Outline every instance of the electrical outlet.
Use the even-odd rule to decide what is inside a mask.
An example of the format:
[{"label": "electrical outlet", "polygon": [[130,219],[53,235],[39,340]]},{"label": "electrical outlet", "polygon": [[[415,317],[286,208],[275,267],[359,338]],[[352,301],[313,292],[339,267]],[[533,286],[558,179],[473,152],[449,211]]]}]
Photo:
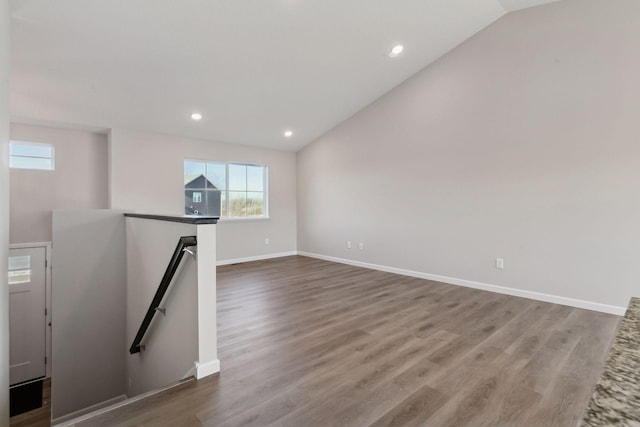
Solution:
[{"label": "electrical outlet", "polygon": [[503,270],[504,268],[504,260],[501,258],[496,258],[495,267],[498,269]]},{"label": "electrical outlet", "polygon": [[353,248],[352,247],[352,245],[351,241],[347,241],[346,243],[346,247],[349,249]]},{"label": "electrical outlet", "polygon": [[269,245],[270,244],[270,240],[269,238],[265,238],[265,245]]},{"label": "electrical outlet", "polygon": [[364,250],[364,245],[361,241],[358,245],[358,247],[360,250]]}]

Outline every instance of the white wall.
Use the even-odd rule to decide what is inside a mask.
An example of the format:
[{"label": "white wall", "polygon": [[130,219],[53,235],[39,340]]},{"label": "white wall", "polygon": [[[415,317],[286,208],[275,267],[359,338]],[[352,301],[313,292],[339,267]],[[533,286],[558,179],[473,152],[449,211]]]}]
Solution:
[{"label": "white wall", "polygon": [[217,339],[217,270],[216,265],[201,260],[217,259],[216,252],[216,224],[200,224],[196,226],[197,244],[197,282],[198,296],[197,300],[198,326],[198,358],[195,369],[196,378],[200,379],[220,371],[220,362],[218,358]]},{"label": "white wall", "polygon": [[[626,307],[628,298],[640,290],[640,143],[640,3],[635,0],[568,0],[507,15],[297,154],[298,249],[302,251],[611,305]],[[346,249],[345,241],[364,242],[365,250]],[[494,268],[495,257],[505,258],[505,270]]]},{"label": "white wall", "polygon": [[182,379],[194,366],[194,362],[198,360],[198,278],[196,260],[186,253],[161,305],[166,309],[166,316],[157,313],[143,341],[146,350],[130,355],[128,350],[134,339],[156,292],[180,237],[185,236],[196,236],[196,225],[135,218],[126,218],[127,231],[126,242],[127,265],[126,340],[127,380],[127,396],[131,397],[172,384]]},{"label": "white wall", "polygon": [[[7,278],[7,265],[9,241],[9,181],[8,158],[9,123],[9,87],[10,65],[10,28],[8,0],[1,0],[0,5],[0,277]],[[8,303],[8,285],[6,280],[1,280],[0,285],[0,426],[4,427],[9,425],[9,326]]]},{"label": "white wall", "polygon": [[[296,162],[294,153],[183,138],[121,129],[112,129],[110,136],[109,159],[111,208],[132,210],[143,213],[183,215],[184,211],[183,163],[185,159],[200,159],[218,161],[231,161],[264,164],[269,167],[269,219],[244,221],[221,221],[217,228],[218,260],[227,260],[296,251]],[[270,238],[270,245],[265,245],[265,238]]]},{"label": "white wall", "polygon": [[73,414],[78,415],[89,407],[124,398],[126,391],[125,381],[126,369],[125,349],[126,345],[126,304],[127,300],[126,275],[126,252],[125,218],[123,212],[103,210],[59,211],[53,211],[53,231],[54,245],[52,267],[52,367],[51,413],[54,420]]},{"label": "white wall", "polygon": [[107,179],[107,135],[79,130],[34,126],[11,123],[11,139],[52,144],[55,148],[55,171],[46,171],[11,169],[11,216],[10,237],[11,243],[25,243],[51,241],[51,212],[55,209],[102,209],[108,206]]}]

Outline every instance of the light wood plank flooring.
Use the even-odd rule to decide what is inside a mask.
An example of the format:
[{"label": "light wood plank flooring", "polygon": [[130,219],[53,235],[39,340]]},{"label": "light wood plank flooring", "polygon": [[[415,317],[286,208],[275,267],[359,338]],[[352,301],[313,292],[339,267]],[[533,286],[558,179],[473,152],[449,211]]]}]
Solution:
[{"label": "light wood plank flooring", "polygon": [[300,257],[292,257],[218,268],[218,308],[219,344],[222,373],[198,382],[193,381],[159,395],[79,424],[83,426],[402,426],[553,426],[573,426],[582,416],[620,319],[615,316]]}]

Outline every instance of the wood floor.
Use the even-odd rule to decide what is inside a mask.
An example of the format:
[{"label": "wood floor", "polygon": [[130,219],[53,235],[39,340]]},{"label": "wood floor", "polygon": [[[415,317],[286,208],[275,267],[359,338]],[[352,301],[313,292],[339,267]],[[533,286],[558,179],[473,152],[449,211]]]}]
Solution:
[{"label": "wood floor", "polygon": [[574,426],[582,416],[605,359],[619,319],[615,316],[300,257],[299,256],[218,268],[219,355],[223,366],[221,374],[196,382],[192,382],[151,398],[82,423],[78,426],[444,426]]}]

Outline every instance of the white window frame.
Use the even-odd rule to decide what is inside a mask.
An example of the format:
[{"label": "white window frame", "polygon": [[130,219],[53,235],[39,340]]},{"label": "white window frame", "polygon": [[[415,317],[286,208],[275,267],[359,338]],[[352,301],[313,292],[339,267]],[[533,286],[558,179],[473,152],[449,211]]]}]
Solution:
[{"label": "white window frame", "polygon": [[[183,176],[184,174],[184,162],[193,162],[225,165],[225,188],[220,190],[225,196],[225,208],[226,212],[221,212],[220,220],[229,221],[229,222],[236,221],[240,222],[245,221],[256,221],[267,220],[270,218],[269,213],[269,169],[268,165],[264,164],[233,161],[222,161],[201,159],[189,158],[185,158],[183,162]],[[230,211],[229,192],[229,165],[254,166],[258,166],[263,168],[264,202],[264,212],[263,216],[233,217],[229,216]]]},{"label": "white window frame", "polygon": [[[18,140],[10,140],[9,155],[9,166],[11,169],[26,170],[49,171],[55,171],[55,146],[51,144],[45,143],[34,142]],[[13,144],[25,146],[38,146],[51,148],[51,169],[32,168],[20,167],[15,166],[11,166],[11,160],[13,157],[20,158],[24,158],[28,156],[15,156],[11,155],[11,146]],[[44,159],[50,159],[47,157],[37,157]]]}]

